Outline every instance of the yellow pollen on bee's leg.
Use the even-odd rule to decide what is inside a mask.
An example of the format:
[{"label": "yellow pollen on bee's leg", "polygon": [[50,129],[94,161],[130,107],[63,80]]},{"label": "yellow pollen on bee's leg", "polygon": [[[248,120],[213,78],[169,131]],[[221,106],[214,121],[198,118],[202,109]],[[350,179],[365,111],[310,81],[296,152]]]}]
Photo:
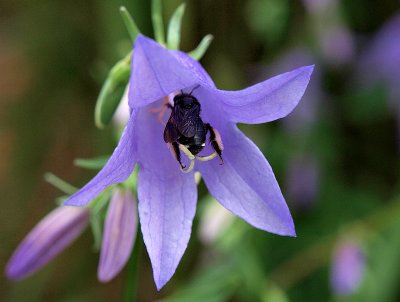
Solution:
[{"label": "yellow pollen on bee's leg", "polygon": [[190,160],[190,164],[188,168],[186,169],[182,168],[182,167],[180,168],[181,172],[186,173],[188,173],[192,171],[194,167],[195,161],[196,160],[192,159]]},{"label": "yellow pollen on bee's leg", "polygon": [[194,160],[195,158],[195,157],[190,151],[187,147],[181,144],[179,144],[179,147],[182,152],[186,154],[185,155],[191,160]]},{"label": "yellow pollen on bee's leg", "polygon": [[181,172],[186,173],[188,173],[193,170],[195,162],[195,157],[190,151],[187,147],[181,144],[179,144],[179,147],[182,152],[190,159],[190,164],[188,168],[186,169],[182,168],[182,167],[180,168]]},{"label": "yellow pollen on bee's leg", "polygon": [[209,161],[213,159],[217,156],[217,153],[215,152],[210,155],[208,156],[196,156],[196,160],[197,159],[201,161]]}]

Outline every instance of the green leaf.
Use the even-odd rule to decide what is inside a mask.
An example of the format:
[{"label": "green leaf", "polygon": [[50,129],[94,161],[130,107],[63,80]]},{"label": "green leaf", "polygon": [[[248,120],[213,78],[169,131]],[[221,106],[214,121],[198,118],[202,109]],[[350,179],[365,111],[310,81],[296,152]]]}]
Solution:
[{"label": "green leaf", "polygon": [[121,6],[120,9],[120,13],[124,23],[130,36],[133,42],[136,38],[139,33],[140,35],[140,31],[137,26],[129,12],[124,6]]},{"label": "green leaf", "polygon": [[209,34],[204,37],[196,48],[188,53],[191,57],[198,61],[199,60],[201,59],[207,50],[211,43],[214,37],[210,34]]},{"label": "green leaf", "polygon": [[103,128],[108,125],[112,118],[122,98],[129,81],[130,71],[131,52],[127,56],[114,65],[114,66],[110,71],[105,82],[104,83],[97,100],[95,111],[95,123],[98,128]]},{"label": "green leaf", "polygon": [[45,173],[44,177],[45,181],[49,183],[64,193],[71,195],[75,193],[78,189],[65,181],[58,177],[52,173]]},{"label": "green leaf", "polygon": [[154,33],[156,41],[161,44],[165,45],[165,36],[163,20],[162,13],[162,1],[160,0],[152,0],[152,20]]},{"label": "green leaf", "polygon": [[161,302],[201,302],[205,301],[210,302],[220,302],[227,301],[233,294],[239,284],[239,277],[235,272],[231,263],[227,264],[225,260],[222,262],[210,267],[198,273],[192,281],[183,289],[177,291],[165,299],[158,301]]},{"label": "green leaf", "polygon": [[186,4],[182,3],[176,10],[170,20],[168,28],[167,43],[168,48],[176,50],[179,49],[181,36],[181,28],[182,20],[186,6]]},{"label": "green leaf", "polygon": [[109,156],[99,156],[101,157],[97,157],[88,159],[79,159],[79,158],[74,160],[74,165],[78,167],[87,169],[92,170],[99,170],[105,165],[109,158]]}]

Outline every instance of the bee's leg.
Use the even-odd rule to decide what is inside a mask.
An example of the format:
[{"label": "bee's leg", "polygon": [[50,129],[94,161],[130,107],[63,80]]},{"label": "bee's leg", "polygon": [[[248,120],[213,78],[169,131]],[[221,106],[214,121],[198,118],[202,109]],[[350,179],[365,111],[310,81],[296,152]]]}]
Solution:
[{"label": "bee's leg", "polygon": [[217,130],[210,125],[210,124],[207,123],[203,125],[205,126],[207,132],[210,132],[210,136],[209,140],[211,144],[211,145],[216,153],[220,158],[221,162],[221,166],[224,162],[222,156],[222,151],[224,148],[222,141],[221,136]]},{"label": "bee's leg", "polygon": [[174,142],[170,143],[168,143],[169,148],[174,157],[179,163],[181,167],[181,169],[185,169],[186,166],[181,162],[181,156],[178,143]]},{"label": "bee's leg", "polygon": [[184,166],[183,168],[181,163],[181,171],[184,173],[188,173],[193,170],[195,162],[195,157],[190,151],[187,147],[181,144],[178,144],[178,148],[183,152],[184,152],[187,157],[188,157],[190,161],[190,165],[189,166],[185,171]]}]

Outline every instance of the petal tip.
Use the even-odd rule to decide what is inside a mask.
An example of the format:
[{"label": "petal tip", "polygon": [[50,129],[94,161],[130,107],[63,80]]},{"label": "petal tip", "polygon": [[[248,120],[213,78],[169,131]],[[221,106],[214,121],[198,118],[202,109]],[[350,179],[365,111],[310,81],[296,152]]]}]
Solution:
[{"label": "petal tip", "polygon": [[82,206],[84,206],[88,203],[86,202],[82,202],[78,200],[75,200],[70,197],[71,198],[69,198],[62,204],[65,206],[84,207]]},{"label": "petal tip", "polygon": [[308,72],[309,70],[310,76],[314,70],[315,66],[315,64],[311,64],[313,65],[305,66],[305,67],[307,70]]},{"label": "petal tip", "polygon": [[156,281],[155,282],[157,291],[161,291],[161,290],[169,280],[162,280],[159,278],[154,280]]},{"label": "petal tip", "polygon": [[101,270],[98,270],[97,277],[98,280],[102,283],[106,283],[110,281],[113,277]]},{"label": "petal tip", "polygon": [[9,262],[6,267],[4,273],[4,274],[6,277],[8,279],[12,281],[17,281],[23,278],[23,276],[14,269],[14,266],[12,262]]},{"label": "petal tip", "polygon": [[294,223],[292,217],[290,216],[288,221],[287,222],[279,235],[284,236],[293,237],[297,237],[297,236]]}]

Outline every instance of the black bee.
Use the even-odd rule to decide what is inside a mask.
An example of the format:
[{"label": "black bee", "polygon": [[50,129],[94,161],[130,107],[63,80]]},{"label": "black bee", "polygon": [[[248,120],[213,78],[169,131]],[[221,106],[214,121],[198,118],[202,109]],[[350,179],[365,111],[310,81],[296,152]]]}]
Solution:
[{"label": "black bee", "polygon": [[201,106],[197,99],[191,95],[193,91],[189,94],[182,92],[174,97],[174,107],[167,103],[167,105],[171,110],[171,114],[164,130],[164,141],[172,145],[174,154],[182,169],[186,168],[181,161],[179,146],[179,144],[184,145],[193,155],[197,155],[205,146],[207,132],[211,134],[209,140],[213,148],[220,158],[221,160],[221,165],[223,163],[222,154],[223,146],[218,132],[209,124],[203,122],[200,116]]}]

